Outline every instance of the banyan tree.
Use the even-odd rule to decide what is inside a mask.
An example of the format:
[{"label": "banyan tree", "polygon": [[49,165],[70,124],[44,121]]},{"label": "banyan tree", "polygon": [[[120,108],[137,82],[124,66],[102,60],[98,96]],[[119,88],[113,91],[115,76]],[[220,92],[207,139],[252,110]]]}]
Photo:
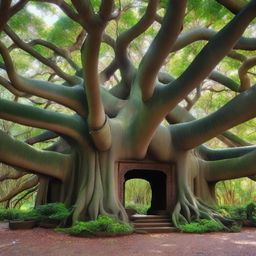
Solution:
[{"label": "banyan tree", "polygon": [[[214,187],[218,181],[243,177],[253,177],[256,173],[256,149],[254,145],[250,145],[228,130],[256,117],[256,92],[254,67],[256,44],[255,31],[256,1],[214,0],[195,1],[177,0],[120,1],[108,0],[93,1],[89,0],[1,0],[0,5],[0,31],[1,77],[0,119],[40,129],[40,134],[21,141],[2,129],[0,133],[0,161],[16,169],[10,173],[0,173],[1,180],[27,175],[22,183],[0,200],[7,201],[22,191],[38,189],[36,203],[64,202],[67,207],[73,207],[72,217],[74,221],[94,219],[104,214],[127,222],[127,216],[122,198],[123,181],[137,177],[147,179],[153,187],[152,211],[167,210],[175,225],[196,218],[222,219],[211,207],[215,204]],[[193,106],[198,99],[204,96],[207,89],[217,93],[222,90],[231,95],[228,101],[219,105],[217,110],[200,117]],[[207,147],[205,143],[216,136],[231,147],[219,149]],[[49,13],[55,13],[59,18],[54,24],[48,25]],[[40,148],[36,145],[49,140],[47,147]],[[235,65],[221,65],[228,60],[234,61]],[[165,194],[164,203],[159,204],[161,194]],[[172,72],[177,67],[180,71]]]}]

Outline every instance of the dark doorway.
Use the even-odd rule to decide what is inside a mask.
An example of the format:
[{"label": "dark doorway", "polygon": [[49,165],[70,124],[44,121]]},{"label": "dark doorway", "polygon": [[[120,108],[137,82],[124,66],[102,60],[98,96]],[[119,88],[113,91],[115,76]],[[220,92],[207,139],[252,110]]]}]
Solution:
[{"label": "dark doorway", "polygon": [[169,164],[151,162],[141,161],[119,161],[117,167],[118,173],[117,180],[119,197],[122,204],[125,206],[125,185],[126,181],[133,179],[142,179],[148,181],[150,184],[152,192],[151,206],[146,214],[170,214],[172,211],[176,201],[175,188],[174,166]]},{"label": "dark doorway", "polygon": [[148,214],[156,214],[160,211],[166,211],[167,204],[166,199],[166,193],[167,195],[166,186],[166,176],[163,172],[155,170],[143,170],[139,169],[139,170],[128,170],[124,176],[124,182],[125,182],[131,179],[143,179],[149,182],[151,187],[152,193],[151,206],[149,210],[148,209]]}]

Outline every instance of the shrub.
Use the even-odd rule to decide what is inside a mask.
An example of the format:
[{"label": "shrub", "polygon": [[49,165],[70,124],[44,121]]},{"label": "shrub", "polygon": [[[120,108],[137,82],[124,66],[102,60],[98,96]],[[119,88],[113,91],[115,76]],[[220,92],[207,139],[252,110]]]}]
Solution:
[{"label": "shrub", "polygon": [[218,208],[219,212],[225,216],[226,217],[236,221],[245,221],[247,218],[247,214],[246,207],[242,206],[222,206]]},{"label": "shrub", "polygon": [[82,232],[84,231],[91,232],[107,232],[111,233],[122,232],[129,232],[133,231],[133,229],[131,225],[117,221],[107,216],[100,216],[97,220],[85,222],[77,221],[72,227],[64,229],[59,229],[57,230],[67,232],[73,235],[78,235]]},{"label": "shrub", "polygon": [[249,221],[251,226],[252,226],[256,227],[256,203],[251,203],[247,205],[246,210],[247,214],[247,218]]},{"label": "shrub", "polygon": [[35,210],[39,216],[40,220],[63,220],[68,217],[70,213],[63,203],[51,203],[47,204],[38,206]]},{"label": "shrub", "polygon": [[1,221],[6,220],[38,220],[39,218],[39,216],[35,210],[24,211],[19,209],[0,209],[0,219]]},{"label": "shrub", "polygon": [[193,222],[186,224],[180,225],[179,228],[182,232],[191,233],[202,233],[209,232],[220,231],[224,229],[223,225],[213,220],[204,219],[200,219]]},{"label": "shrub", "polygon": [[243,226],[239,225],[234,225],[232,226],[231,226],[229,231],[232,232],[240,232],[241,231],[241,227]]}]

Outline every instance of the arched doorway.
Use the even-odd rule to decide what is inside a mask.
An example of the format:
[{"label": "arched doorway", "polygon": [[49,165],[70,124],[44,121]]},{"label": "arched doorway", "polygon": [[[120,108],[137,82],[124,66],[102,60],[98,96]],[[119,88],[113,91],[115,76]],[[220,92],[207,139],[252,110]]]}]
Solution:
[{"label": "arched doorway", "polygon": [[126,209],[136,209],[139,214],[146,214],[148,210],[151,206],[152,196],[152,192],[151,185],[147,180],[138,178],[133,178],[125,181],[124,188],[124,205]]},{"label": "arched doorway", "polygon": [[151,186],[152,191],[152,195],[151,206],[147,214],[170,214],[172,211],[175,204],[176,199],[175,194],[175,189],[174,174],[173,167],[170,165],[152,162],[130,162],[118,162],[118,183],[119,197],[122,204],[125,205],[125,197],[124,199],[125,191],[125,182],[131,179],[143,179],[149,182]]}]

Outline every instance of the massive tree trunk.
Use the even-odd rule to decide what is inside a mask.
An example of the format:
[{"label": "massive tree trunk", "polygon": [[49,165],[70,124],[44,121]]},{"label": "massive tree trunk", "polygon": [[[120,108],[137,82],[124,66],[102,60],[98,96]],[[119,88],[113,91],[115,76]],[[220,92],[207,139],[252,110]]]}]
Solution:
[{"label": "massive tree trunk", "polygon": [[[8,1],[0,1],[0,11],[6,10],[7,15],[1,16],[0,25],[3,34],[12,40],[13,45],[8,47],[4,37],[0,44],[0,51],[3,61],[0,66],[6,73],[6,77],[0,76],[0,83],[10,92],[16,96],[14,101],[0,99],[0,118],[47,131],[24,142],[15,139],[0,130],[0,161],[16,168],[18,172],[38,174],[40,184],[36,203],[64,202],[68,208],[73,207],[72,215],[73,221],[95,219],[100,215],[108,215],[124,221],[128,220],[124,207],[120,201],[117,188],[118,180],[117,163],[126,160],[142,161],[146,159],[156,162],[175,166],[176,186],[175,208],[171,211],[173,222],[177,227],[184,222],[189,222],[194,218],[224,219],[211,208],[215,204],[214,187],[217,181],[228,179],[256,175],[255,163],[256,157],[255,146],[218,150],[209,149],[203,145],[208,140],[219,136],[231,145],[249,145],[226,130],[256,117],[255,105],[256,86],[250,86],[248,71],[255,63],[255,58],[248,59],[235,50],[240,49],[250,51],[256,50],[255,39],[241,36],[256,14],[256,1],[254,0],[242,8],[243,4],[235,4],[231,1],[218,1],[238,15],[231,19],[218,33],[208,28],[200,28],[182,33],[187,0],[171,0],[165,5],[166,13],[160,20],[156,13],[159,7],[159,0],[150,0],[144,14],[133,27],[119,34],[115,40],[107,34],[109,22],[114,19],[118,22],[118,18],[123,10],[116,11],[114,1],[110,0],[102,0],[97,13],[89,0],[72,0],[72,6],[63,1],[43,1],[59,6],[68,17],[80,25],[82,29],[75,43],[66,49],[62,49],[51,43],[43,40],[33,40],[28,43],[20,38],[6,22],[28,3],[22,0],[13,5]],[[205,79],[211,79],[238,93],[234,98],[214,112],[203,118],[197,119],[187,112],[201,95],[201,85]],[[209,41],[182,74],[177,79],[159,70],[165,65],[169,53],[177,51],[198,40],[205,40]],[[12,51],[17,47],[45,65],[52,72],[47,81],[30,78],[20,75],[15,67]],[[137,66],[133,64],[128,51],[130,43],[144,33],[156,19],[161,23],[161,27]],[[239,70],[240,84],[214,69],[226,55],[243,62]],[[42,45],[54,52],[54,56],[62,56],[75,71],[75,75],[67,74],[52,60],[43,56],[32,47],[36,45]],[[112,62],[99,75],[100,48],[103,41],[112,47],[115,55]],[[48,100],[43,108],[17,103],[19,97],[30,99],[32,95]],[[109,90],[100,85],[113,77],[118,69],[120,73],[120,81]],[[27,183],[5,197],[4,201],[9,200],[18,193],[38,183],[38,179],[33,177],[33,182]],[[51,101],[71,109],[72,113],[60,113],[54,109],[46,110]],[[60,139],[44,150],[36,149],[33,145],[56,137]],[[79,48],[81,55],[81,70],[71,57],[71,52]],[[56,76],[64,80],[60,85],[50,80]],[[0,175],[0,180],[11,179],[14,175]],[[184,99],[188,103],[185,109],[178,104]],[[192,100],[189,95],[197,87],[197,92]],[[169,125],[161,125],[163,120],[169,121]]]}]

